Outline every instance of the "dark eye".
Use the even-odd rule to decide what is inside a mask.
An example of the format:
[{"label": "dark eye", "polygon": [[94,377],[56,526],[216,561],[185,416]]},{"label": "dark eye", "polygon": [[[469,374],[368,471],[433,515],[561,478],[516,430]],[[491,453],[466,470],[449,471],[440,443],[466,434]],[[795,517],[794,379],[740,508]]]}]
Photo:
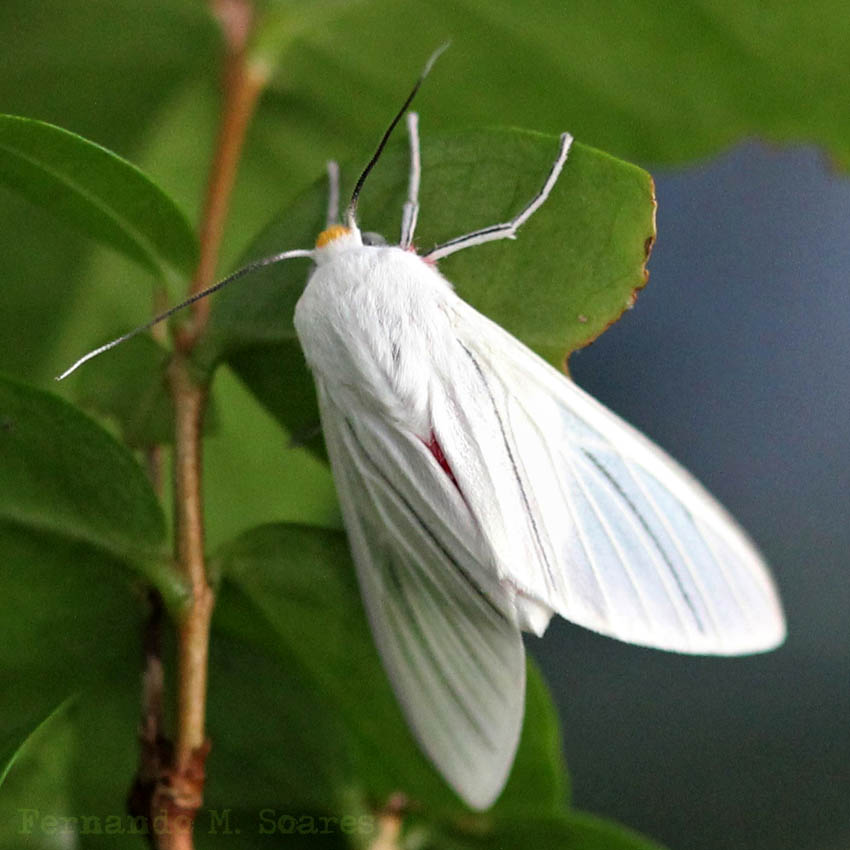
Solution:
[{"label": "dark eye", "polygon": [[382,246],[387,245],[387,241],[381,234],[374,232],[362,232],[362,241],[364,246]]}]

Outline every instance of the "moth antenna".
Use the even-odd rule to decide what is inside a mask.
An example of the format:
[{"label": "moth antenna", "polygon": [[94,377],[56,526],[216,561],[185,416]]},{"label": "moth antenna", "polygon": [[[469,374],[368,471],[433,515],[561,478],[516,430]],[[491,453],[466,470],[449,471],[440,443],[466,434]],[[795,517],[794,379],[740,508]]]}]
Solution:
[{"label": "moth antenna", "polygon": [[328,182],[328,196],[326,218],[326,229],[339,223],[339,206],[340,184],[340,175],[338,163],[334,160],[330,160],[326,163],[326,167]]},{"label": "moth antenna", "polygon": [[413,100],[423,82],[442,53],[449,47],[451,43],[447,41],[431,54],[411,91],[384,133],[377,148],[358,179],[346,210],[346,224],[351,228],[356,227],[356,213],[358,198],[366,179],[381,155],[392,132]]},{"label": "moth antenna", "polygon": [[254,271],[287,259],[301,257],[312,258],[314,254],[313,250],[296,249],[256,260],[246,265],[222,280],[161,313],[146,323],[89,352],[80,358],[61,374],[55,377],[55,381],[61,381],[67,377],[88,361],[149,329],[184,308]]}]

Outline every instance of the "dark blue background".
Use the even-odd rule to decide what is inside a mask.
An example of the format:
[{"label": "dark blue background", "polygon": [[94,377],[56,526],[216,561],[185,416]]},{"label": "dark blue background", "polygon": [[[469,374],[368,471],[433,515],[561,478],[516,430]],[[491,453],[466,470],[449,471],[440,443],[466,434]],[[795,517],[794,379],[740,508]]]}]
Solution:
[{"label": "dark blue background", "polygon": [[632,647],[594,635],[559,620],[532,647],[558,700],[577,805],[615,817],[678,849],[845,850],[850,847],[850,392],[850,181],[832,172],[824,157],[812,149],[774,149],[750,142],[702,166],[679,172],[652,170],[657,182],[659,237],[650,263],[651,279],[630,313],[570,362],[573,376],[585,388],[658,442],[702,480],[746,527],[772,564],[786,607],[790,638],[778,652],[744,659],[692,658]]}]

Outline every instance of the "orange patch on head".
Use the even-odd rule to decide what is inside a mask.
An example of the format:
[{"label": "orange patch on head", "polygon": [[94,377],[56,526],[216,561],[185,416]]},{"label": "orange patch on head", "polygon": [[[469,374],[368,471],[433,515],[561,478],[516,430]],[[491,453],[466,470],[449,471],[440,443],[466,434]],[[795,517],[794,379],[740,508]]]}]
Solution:
[{"label": "orange patch on head", "polygon": [[321,248],[333,241],[351,232],[349,228],[342,225],[333,225],[319,234],[317,238],[315,248]]}]

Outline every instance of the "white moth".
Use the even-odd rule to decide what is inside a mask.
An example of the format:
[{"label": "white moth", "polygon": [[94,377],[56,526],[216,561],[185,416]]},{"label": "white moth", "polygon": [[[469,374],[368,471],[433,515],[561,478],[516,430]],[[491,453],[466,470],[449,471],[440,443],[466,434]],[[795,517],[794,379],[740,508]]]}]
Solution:
[{"label": "white moth", "polygon": [[332,225],[317,238],[314,269],[295,311],[295,326],[316,383],[325,439],[371,627],[396,694],[419,743],[458,794],[473,808],[489,807],[504,786],[519,740],[524,704],[525,660],[521,631],[542,635],[554,613],[594,630],[633,643],[688,653],[740,654],[770,649],[784,639],[784,620],[776,590],[757,550],[723,508],[676,462],[497,325],[461,300],[433,263],[438,259],[489,240],[511,238],[545,200],[565,163],[572,138],[562,135],[557,159],[540,193],[515,219],[450,240],[420,257],[412,249],[419,165],[415,114],[409,116],[412,169],[399,246],[369,244],[350,214],[346,226]]},{"label": "white moth", "polygon": [[[420,165],[416,115],[408,115],[412,169],[398,246],[360,232],[354,216],[359,189],[416,91],[415,87],[357,184],[344,225],[336,224],[337,170],[332,167],[329,223],[312,250],[291,251],[253,263],[212,290],[253,268],[297,256],[311,257],[316,264],[295,310],[295,327],[317,387],[324,435],[368,617],[396,696],[420,745],[459,796],[473,808],[488,808],[503,789],[518,745],[524,709],[525,663],[522,630],[542,635],[554,613],[590,629],[632,643],[687,653],[731,655],[768,650],[783,641],[786,626],[777,592],[760,554],[734,520],[692,477],[652,443],[509,334],[459,298],[434,261],[486,241],[514,238],[519,227],[544,203],[567,160],[572,138],[564,133],[554,165],[539,193],[514,219],[455,238],[421,256],[413,250]],[[118,339],[81,359],[67,372],[116,343]]]}]

